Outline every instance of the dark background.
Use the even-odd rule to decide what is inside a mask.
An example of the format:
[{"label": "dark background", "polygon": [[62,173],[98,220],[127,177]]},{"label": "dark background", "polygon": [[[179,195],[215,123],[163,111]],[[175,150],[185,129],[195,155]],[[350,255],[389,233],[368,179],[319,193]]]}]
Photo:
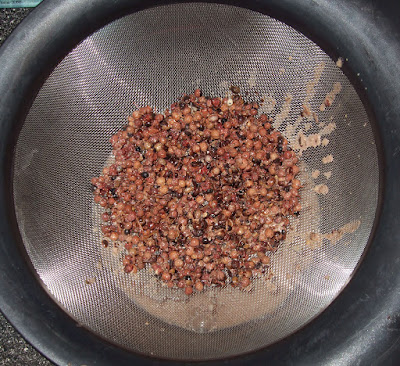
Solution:
[{"label": "dark background", "polygon": [[[55,365],[49,361],[38,352],[21,337],[21,336],[3,316],[0,311],[0,366],[50,366]],[[0,46],[12,31],[29,13],[32,9],[23,8],[21,9],[0,9]]]}]

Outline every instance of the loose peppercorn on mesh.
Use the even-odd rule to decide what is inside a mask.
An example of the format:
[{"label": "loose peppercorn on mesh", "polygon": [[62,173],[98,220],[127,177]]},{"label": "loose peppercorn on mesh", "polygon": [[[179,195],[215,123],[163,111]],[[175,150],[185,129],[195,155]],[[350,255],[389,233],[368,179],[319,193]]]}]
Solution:
[{"label": "loose peppercorn on mesh", "polygon": [[[366,247],[375,217],[378,198],[378,158],[370,121],[362,102],[341,69],[345,59],[333,60],[305,36],[283,23],[260,13],[229,6],[199,3],[162,6],[128,15],[108,25],[87,38],[65,57],[42,86],[29,112],[18,138],[14,159],[13,189],[16,215],[22,239],[33,266],[44,286],[62,308],[80,324],[113,343],[142,354],[182,360],[200,360],[224,358],[259,349],[291,334],[309,322],[328,306],[350,279]],[[104,236],[100,229],[103,209],[94,203],[90,178],[101,176],[103,168],[112,162],[110,138],[127,124],[127,118],[139,107],[150,106],[160,114],[183,95],[191,93],[201,87],[204,96],[232,98],[232,90],[238,88],[245,101],[259,103],[259,115],[266,113],[273,121],[272,126],[282,133],[299,159],[300,201],[302,208],[299,216],[291,216],[286,238],[275,252],[266,253],[271,258],[263,276],[256,277],[244,288],[231,286],[207,287],[188,295],[180,288],[168,288],[148,267],[135,273],[124,273],[124,248],[110,241],[104,248]]]}]

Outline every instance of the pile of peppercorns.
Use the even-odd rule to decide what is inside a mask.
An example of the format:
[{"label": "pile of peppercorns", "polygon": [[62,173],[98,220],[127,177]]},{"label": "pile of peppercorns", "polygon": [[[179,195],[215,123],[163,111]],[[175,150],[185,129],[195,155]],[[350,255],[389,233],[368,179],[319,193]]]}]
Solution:
[{"label": "pile of peppercorns", "polygon": [[204,97],[198,88],[193,94],[184,96],[163,114],[156,114],[151,107],[139,108],[128,119],[128,124],[110,139],[116,161],[104,168],[100,176],[92,179],[94,201],[104,208],[102,229],[104,247],[111,242],[124,244],[127,252],[123,260],[124,272],[138,272],[148,264],[168,287],[184,288],[187,295],[210,286],[224,286],[229,283],[242,288],[249,286],[253,278],[267,272],[271,255],[286,236],[290,215],[298,215],[301,209],[299,198],[300,181],[295,178],[299,171],[298,159],[285,138],[271,126],[272,120],[264,114],[257,117],[259,104],[251,102],[247,103],[232,87],[234,94],[228,98]]}]

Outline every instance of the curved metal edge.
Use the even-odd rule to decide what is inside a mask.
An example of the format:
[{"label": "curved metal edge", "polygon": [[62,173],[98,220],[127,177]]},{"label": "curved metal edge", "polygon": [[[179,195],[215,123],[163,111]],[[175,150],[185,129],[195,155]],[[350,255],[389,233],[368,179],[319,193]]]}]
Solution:
[{"label": "curved metal edge", "polygon": [[[344,365],[356,363],[395,364],[400,361],[398,342],[400,335],[400,269],[399,265],[400,251],[400,220],[396,210],[400,203],[397,183],[400,177],[400,79],[400,65],[399,26],[394,19],[400,12],[400,7],[393,2],[385,1],[375,5],[371,1],[357,0],[346,1],[310,0],[257,0],[244,3],[240,1],[218,1],[266,13],[295,26],[299,25],[303,31],[324,46],[338,45],[337,54],[349,59],[346,66],[359,76],[377,117],[384,153],[385,195],[379,224],[372,244],[362,264],[352,280],[333,304],[308,326],[290,337],[266,349],[226,361],[206,363],[239,365],[246,364],[265,364]],[[15,125],[23,119],[37,90],[50,71],[69,50],[93,31],[124,14],[165,3],[160,1],[119,0],[53,1],[48,0],[37,7],[0,48],[0,168],[3,174],[0,178],[0,309],[29,342],[57,364],[120,365],[171,365],[177,363],[141,357],[105,343],[73,322],[49,297],[34,279],[20,253],[10,229],[13,225],[6,207],[10,202],[10,171],[12,156],[9,148],[12,144]]]}]

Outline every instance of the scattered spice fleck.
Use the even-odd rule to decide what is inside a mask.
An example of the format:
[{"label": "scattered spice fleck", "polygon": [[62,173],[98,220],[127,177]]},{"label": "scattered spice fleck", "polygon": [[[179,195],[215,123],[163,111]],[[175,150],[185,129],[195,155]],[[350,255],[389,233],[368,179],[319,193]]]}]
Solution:
[{"label": "scattered spice fleck", "polygon": [[302,117],[311,116],[311,112],[312,114],[310,107],[307,105],[303,105],[303,108],[301,114]]},{"label": "scattered spice fleck", "polygon": [[335,131],[336,127],[336,123],[334,122],[329,122],[320,132],[321,136],[328,135]]},{"label": "scattered spice fleck", "polygon": [[336,62],[336,66],[340,68],[342,68],[343,64],[344,61],[342,57],[339,57],[337,61]]},{"label": "scattered spice fleck", "polygon": [[314,120],[318,125],[319,123],[319,119],[317,113],[313,112],[312,115]]},{"label": "scattered spice fleck", "polygon": [[321,145],[325,147],[326,146],[329,144],[329,139],[325,138],[324,137],[321,143]]},{"label": "scattered spice fleck", "polygon": [[322,162],[323,164],[327,164],[333,162],[334,159],[332,154],[328,154],[328,155],[322,158]]},{"label": "scattered spice fleck", "polygon": [[361,220],[354,220],[338,228],[340,229],[335,229],[330,232],[325,234],[317,233],[313,232],[309,233],[306,239],[306,244],[309,248],[313,249],[317,249],[321,247],[323,243],[324,239],[328,241],[333,245],[334,245],[343,238],[345,234],[349,234],[353,233],[358,230],[361,224]]},{"label": "scattered spice fleck", "polygon": [[319,177],[320,173],[320,171],[318,170],[314,170],[312,173],[312,178],[317,179]]},{"label": "scattered spice fleck", "polygon": [[328,186],[324,184],[319,184],[314,187],[314,191],[319,194],[325,195],[328,194],[329,190]]},{"label": "scattered spice fleck", "polygon": [[333,85],[333,89],[327,94],[324,101],[320,106],[320,111],[324,111],[326,107],[330,107],[333,103],[336,97],[340,92],[342,90],[342,86],[340,82],[335,82]]}]

